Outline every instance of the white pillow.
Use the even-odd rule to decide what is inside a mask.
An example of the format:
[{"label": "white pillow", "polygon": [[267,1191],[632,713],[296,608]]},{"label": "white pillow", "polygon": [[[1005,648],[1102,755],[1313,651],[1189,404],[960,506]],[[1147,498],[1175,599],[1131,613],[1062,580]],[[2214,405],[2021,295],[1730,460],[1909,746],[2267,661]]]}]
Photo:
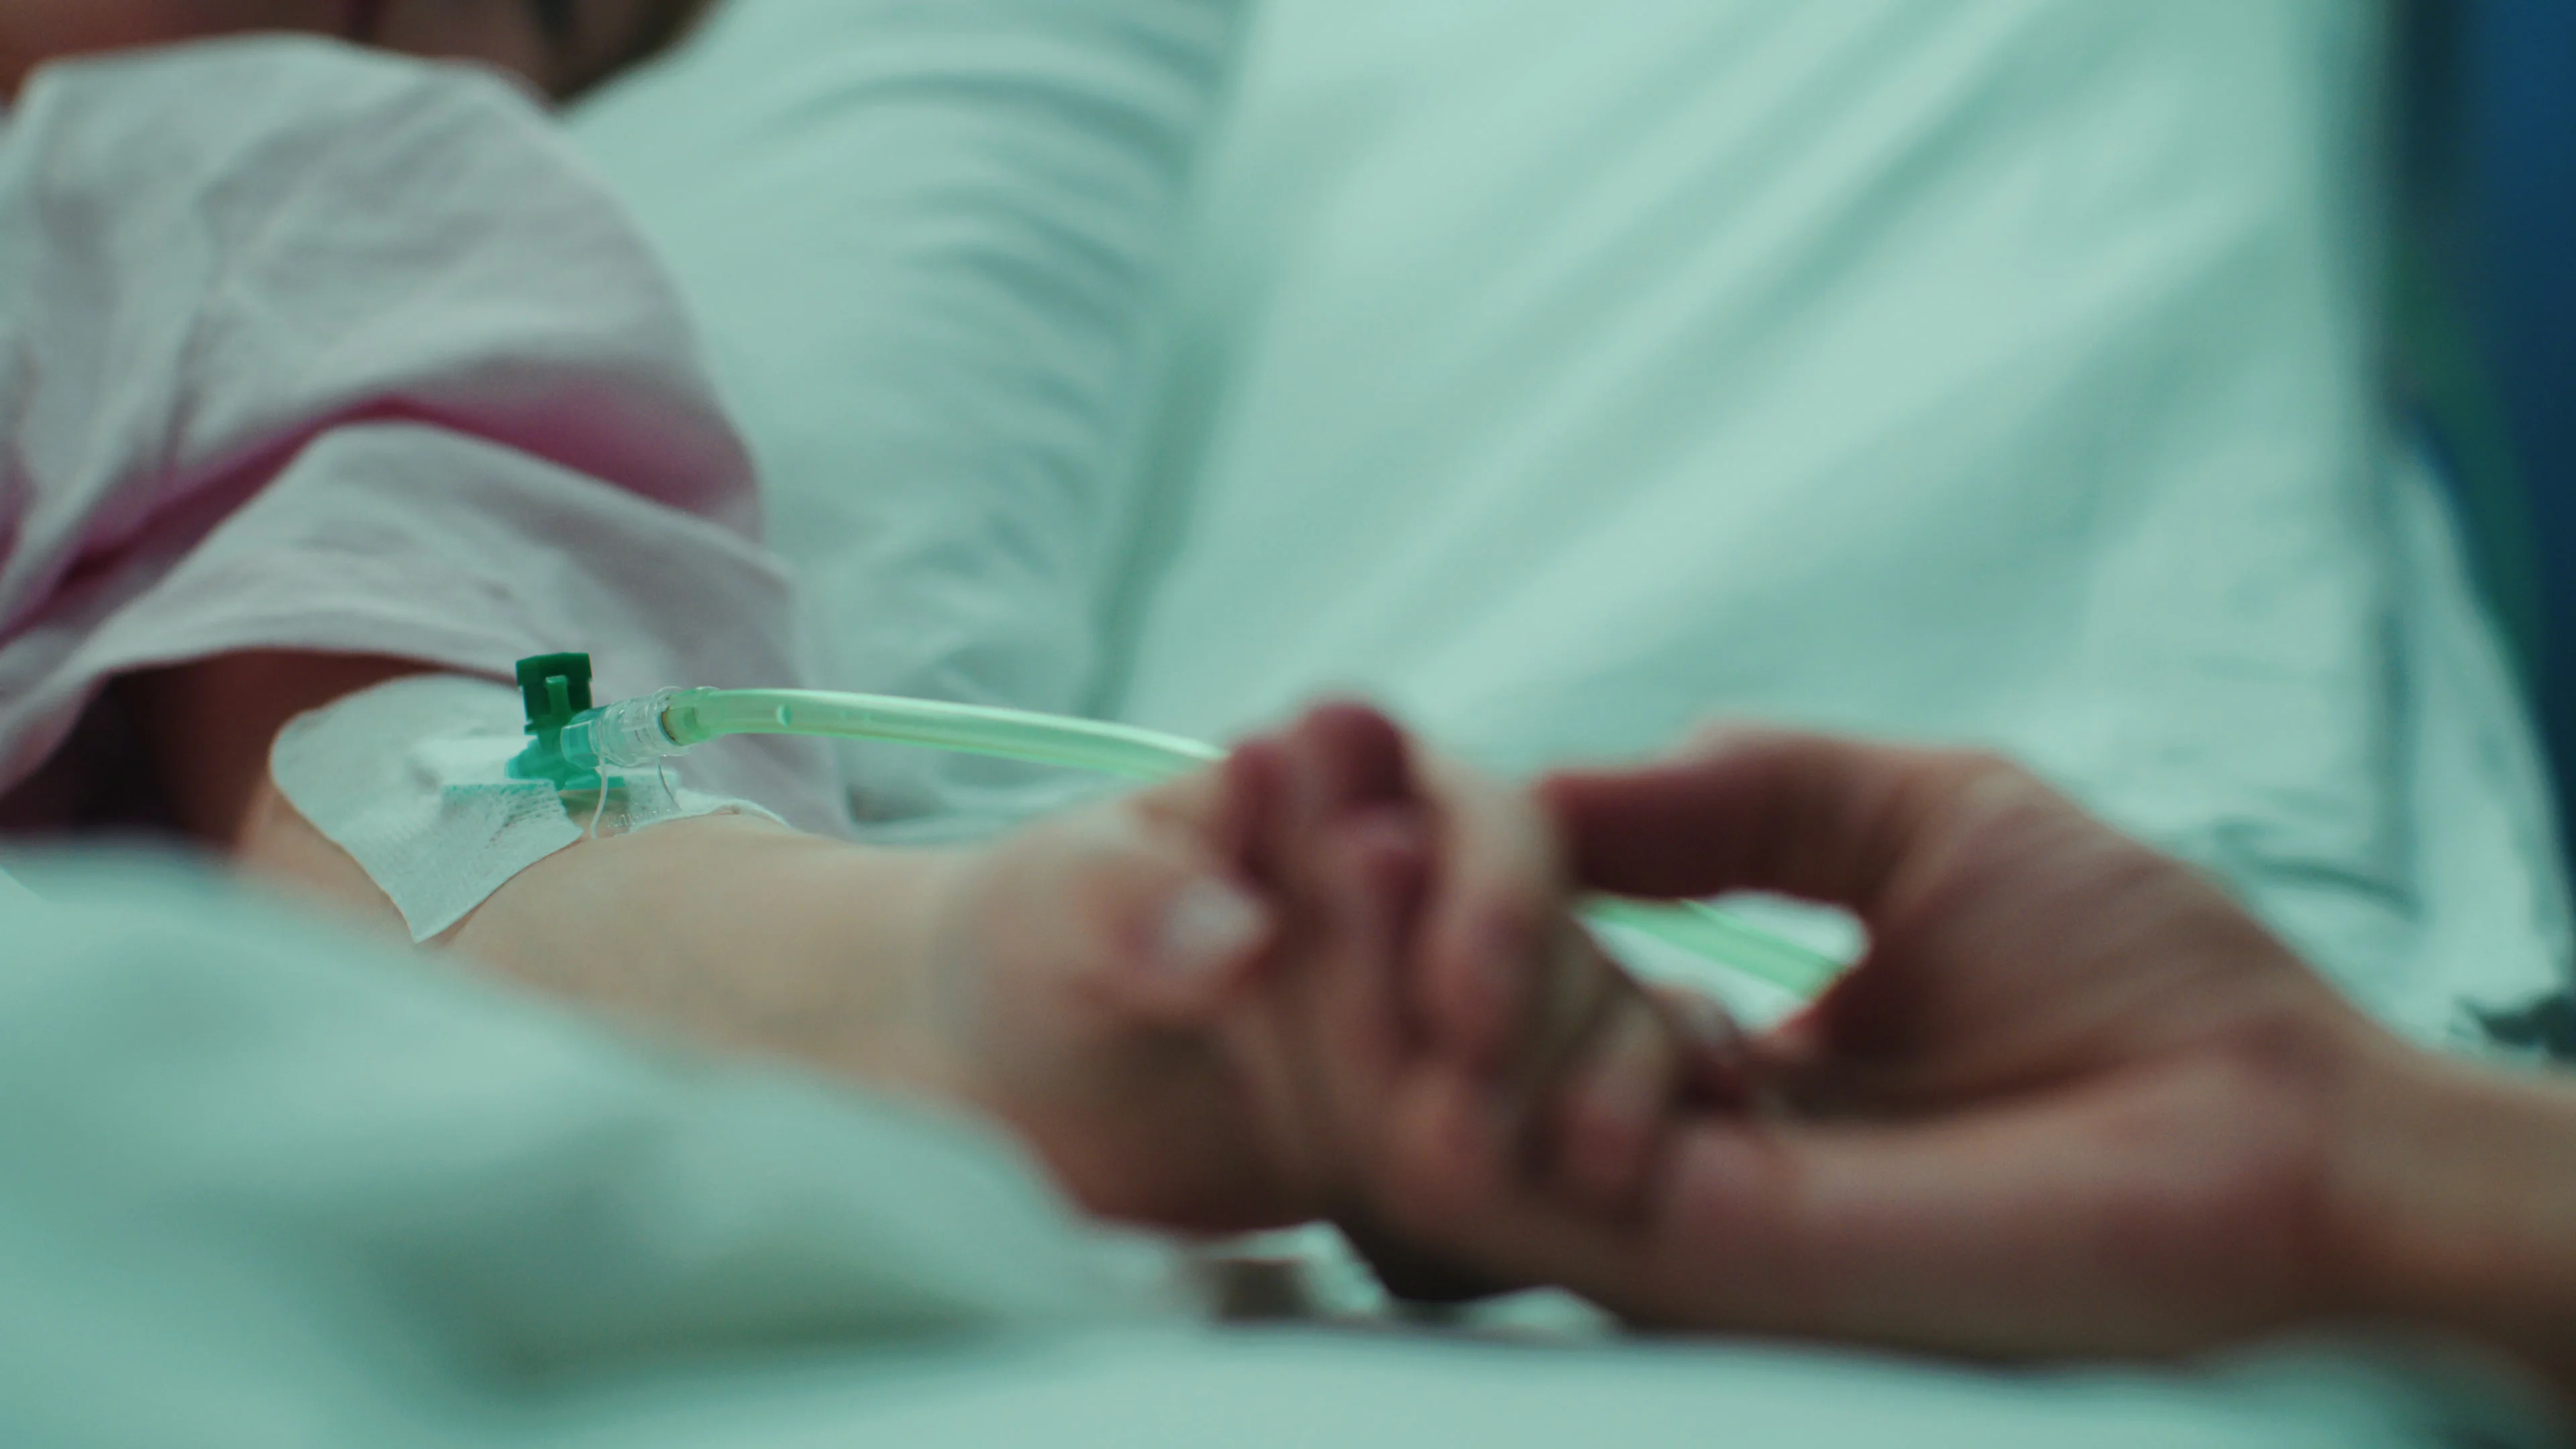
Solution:
[{"label": "white pillow", "polygon": [[[1098,653],[1095,595],[1125,508],[1109,464],[1140,386],[1140,330],[1158,294],[1195,149],[1225,83],[1243,0],[730,0],[683,50],[578,107],[569,128],[636,213],[698,315],[717,380],[765,474],[773,544],[805,575],[818,681],[832,687],[1061,710],[1080,705]],[[1013,789],[1028,773],[987,760],[855,746],[844,755],[863,822],[967,808]]]}]

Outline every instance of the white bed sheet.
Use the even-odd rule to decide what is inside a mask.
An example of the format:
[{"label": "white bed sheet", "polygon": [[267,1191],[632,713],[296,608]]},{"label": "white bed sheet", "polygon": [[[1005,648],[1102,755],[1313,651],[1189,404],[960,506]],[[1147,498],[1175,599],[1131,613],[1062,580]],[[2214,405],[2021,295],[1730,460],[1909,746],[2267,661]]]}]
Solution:
[{"label": "white bed sheet", "polygon": [[1382,696],[1452,749],[1507,772],[1650,749],[1711,713],[2006,748],[2129,828],[2216,871],[2379,1014],[2423,1039],[2455,1031],[2461,996],[2508,1002],[2565,982],[2566,910],[2527,728],[2460,569],[2448,522],[2389,435],[2374,370],[2377,9],[2336,0],[1999,0],[1573,5],[1553,0],[1312,0],[1262,11],[1230,131],[1210,158],[1166,340],[1165,382],[1137,464],[1165,531],[1140,542],[1126,607],[1133,648],[1102,702],[1135,723],[1219,738],[1333,688]]},{"label": "white bed sheet", "polygon": [[2546,1444],[2547,1426],[2512,1389],[2473,1366],[2354,1345],[2276,1349],[2194,1373],[2000,1373],[1846,1353],[1710,1343],[1533,1346],[1393,1334],[1215,1330],[1171,1312],[1167,1257],[1082,1226],[1011,1148],[961,1118],[633,1039],[516,992],[128,865],[110,873],[39,862],[46,903],[0,908],[0,1255],[0,1441],[15,1446],[454,1446],[1121,1445],[1537,1446],[1622,1442],[2426,1449]]},{"label": "white bed sheet", "polygon": [[548,1441],[548,1449],[716,1443],[744,1446],[899,1444],[925,1449],[983,1449],[1000,1445],[1380,1449],[1561,1449],[1581,1445],[1772,1445],[1987,1449],[2430,1449],[2446,1445],[2541,1445],[2547,1428],[2505,1399],[2481,1406],[2485,1381],[2351,1348],[2282,1348],[2186,1376],[2120,1372],[1994,1373],[1858,1354],[1744,1345],[1636,1344],[1568,1349],[1404,1334],[1119,1331],[941,1355],[891,1355],[756,1374],[619,1384],[581,1403],[581,1431]]}]

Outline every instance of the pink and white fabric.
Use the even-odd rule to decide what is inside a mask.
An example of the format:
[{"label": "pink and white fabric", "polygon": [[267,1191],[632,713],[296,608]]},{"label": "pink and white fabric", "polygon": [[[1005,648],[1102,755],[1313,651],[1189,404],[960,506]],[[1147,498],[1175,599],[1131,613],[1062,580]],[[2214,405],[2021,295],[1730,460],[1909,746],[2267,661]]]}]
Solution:
[{"label": "pink and white fabric", "polygon": [[[788,581],[759,546],[752,467],[699,372],[692,335],[660,271],[616,204],[526,99],[497,77],[369,55],[326,42],[258,38],[64,64],[38,73],[0,130],[0,795],[21,783],[60,746],[103,684],[122,672],[231,651],[276,648],[391,655],[502,679],[525,653],[591,649],[603,700],[668,684],[784,684],[796,678]],[[692,771],[706,789],[759,802],[806,829],[840,829],[844,811],[828,753],[803,741],[764,740],[709,753]]]}]

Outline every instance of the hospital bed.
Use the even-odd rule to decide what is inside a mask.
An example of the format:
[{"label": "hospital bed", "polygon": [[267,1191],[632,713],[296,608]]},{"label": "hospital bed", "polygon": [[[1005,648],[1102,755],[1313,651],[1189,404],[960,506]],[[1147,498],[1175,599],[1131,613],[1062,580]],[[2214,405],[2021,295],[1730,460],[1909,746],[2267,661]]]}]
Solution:
[{"label": "hospital bed", "polygon": [[[2562,987],[2570,936],[2545,770],[2428,453],[2385,400],[2379,368],[2382,12],[2348,5],[1844,7],[1791,20],[1769,5],[1287,4],[960,5],[939,12],[743,0],[681,58],[590,103],[572,129],[636,208],[702,314],[716,371],[768,475],[775,536],[805,572],[821,676],[836,687],[1090,713],[1219,740],[1328,688],[1381,696],[1443,746],[1501,771],[1648,750],[1720,711],[2009,749],[2130,829],[2213,869],[2381,1016],[2423,1040],[2471,1040],[2473,1017]],[[853,751],[857,808],[883,832],[932,832],[1036,808],[1054,784],[978,762]]]},{"label": "hospital bed", "polygon": [[[2327,0],[2133,5],[1987,0],[1935,5],[1402,0],[892,4],[735,0],[686,54],[588,104],[571,129],[634,206],[702,315],[715,368],[768,474],[776,538],[807,573],[819,674],[832,686],[1088,713],[1216,740],[1335,688],[1382,697],[1444,747],[1504,772],[1643,751],[1722,711],[2009,749],[2133,831],[2212,869],[2382,1019],[2422,1040],[2481,1050],[2476,1012],[2509,1009],[2567,985],[2571,929],[2547,772],[2454,503],[2455,459],[2388,400],[2382,291],[2391,13]],[[1821,1374],[1918,1431],[2009,1443],[2038,1399],[2069,1392],[2104,1434],[2133,1422],[2119,1390],[1992,1378],[1924,1410],[1914,1366],[1730,1351],[1694,1360],[1712,1427],[1782,1374]],[[1002,766],[857,749],[847,756],[858,814],[890,839],[987,829],[1082,787]],[[2325,1390],[2311,1428],[2332,1442],[2417,1433]],[[2228,1424],[2240,1382],[2222,1373],[2151,1381]],[[1845,922],[1748,901],[1777,930],[1848,952]],[[1306,1347],[1237,1351],[1295,1382]],[[1612,1414],[1628,1395],[1608,1367],[1586,1399]]]},{"label": "hospital bed", "polygon": [[[2374,1011],[2417,1038],[2473,1046],[2470,1014],[2565,987],[2568,908],[2541,760],[2434,466],[2381,406],[2376,356],[2379,12],[2337,0],[1908,0],[1797,7],[1744,0],[1276,0],[733,0],[685,53],[590,102],[571,131],[628,197],[701,314],[711,358],[771,480],[774,535],[808,573],[822,683],[1107,716],[1216,739],[1332,687],[1381,695],[1446,747],[1501,771],[1645,751],[1718,710],[2010,748],[2128,827],[2214,869]],[[336,946],[196,886],[58,882],[41,968],[0,977],[5,1098],[52,1106],[21,1125],[29,1173],[1,1199],[0,1360],[17,1404],[64,1408],[21,1442],[490,1443],[1561,1443],[1593,1440],[2352,1446],[2546,1442],[2501,1384],[2420,1345],[2321,1340],[2161,1371],[2002,1372],[1766,1344],[1518,1341],[1422,1328],[1209,1330],[1179,1311],[1188,1265],[1073,1222],[1010,1150],[978,1130],[767,1074],[668,1060],[467,981],[393,960],[360,986]],[[855,749],[847,759],[868,828],[896,838],[989,828],[1081,787],[997,765]],[[157,1396],[64,1392],[102,1335]],[[1840,922],[1761,905],[1781,929],[1850,949]],[[143,1205],[128,1219],[79,1216],[101,1180]]]},{"label": "hospital bed", "polygon": [[374,1446],[1102,1446],[1699,1443],[2118,1446],[2122,1449],[2360,1449],[2547,1444],[2544,1420],[2482,1368],[2405,1344],[2284,1343],[2181,1372],[2085,1369],[2003,1374],[1847,1352],[1688,1341],[1545,1344],[1420,1331],[1210,1328],[1189,1315],[1186,1266],[1156,1243],[1109,1237],[1077,1220],[1010,1145],[981,1126],[789,1074],[645,1047],[589,1019],[410,954],[372,950],[203,880],[55,861],[30,871],[44,904],[0,895],[0,1114],[11,1170],[0,1182],[0,1442],[32,1449],[178,1445],[292,1449]]}]

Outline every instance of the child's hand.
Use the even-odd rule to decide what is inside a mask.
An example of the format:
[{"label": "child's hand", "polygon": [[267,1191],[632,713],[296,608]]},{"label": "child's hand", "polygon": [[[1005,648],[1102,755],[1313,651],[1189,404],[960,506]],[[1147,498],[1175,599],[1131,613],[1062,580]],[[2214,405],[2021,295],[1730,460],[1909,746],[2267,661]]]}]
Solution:
[{"label": "child's hand", "polygon": [[[1373,1051],[1412,1047],[1401,973],[1412,900],[1429,864],[1429,840],[1409,823],[1428,812],[1402,795],[1400,753],[1392,780],[1352,778],[1329,714],[1276,741],[1254,741],[1208,772],[1030,827],[955,861],[942,880],[914,997],[942,1068],[926,1085],[1002,1117],[1036,1149],[1071,1196],[1102,1216],[1188,1230],[1236,1233],[1328,1217],[1354,1194],[1341,1116],[1365,1104],[1333,1095],[1359,1077],[1316,1072],[1318,1033]],[[1358,831],[1360,851],[1323,853],[1326,827]],[[1353,820],[1345,795],[1387,809]]]},{"label": "child's hand", "polygon": [[1286,934],[1281,910],[1244,875],[1225,843],[1235,830],[1225,774],[1215,771],[1034,825],[958,859],[939,890],[915,995],[949,1072],[933,1088],[986,1109],[1019,1131],[1074,1199],[1099,1216],[1188,1230],[1223,1232],[1286,1225],[1312,1215],[1299,1184],[1247,1130],[1252,1108],[1214,1028],[1280,951]]}]

